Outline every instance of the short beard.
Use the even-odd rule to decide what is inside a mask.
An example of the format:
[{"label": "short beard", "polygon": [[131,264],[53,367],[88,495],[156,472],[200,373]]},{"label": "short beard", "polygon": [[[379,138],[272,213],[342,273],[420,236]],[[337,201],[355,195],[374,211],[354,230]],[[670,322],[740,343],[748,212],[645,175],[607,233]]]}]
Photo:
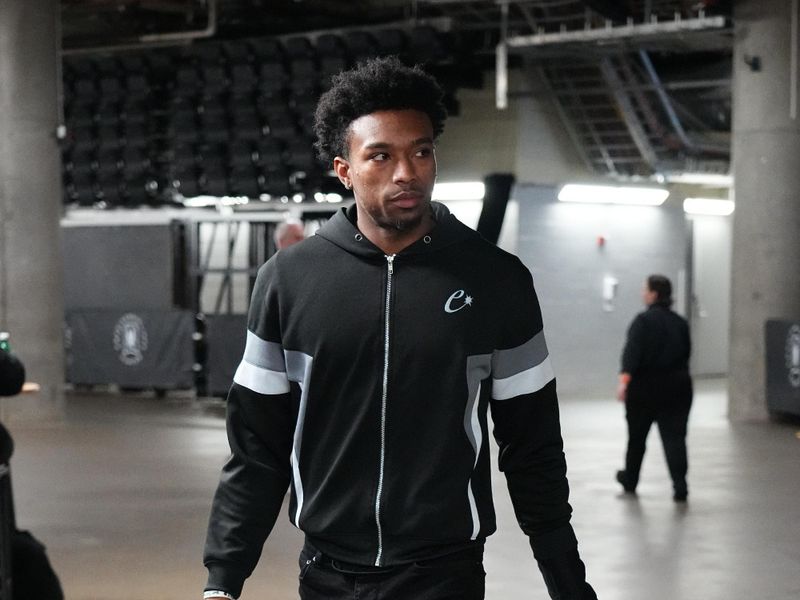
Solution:
[{"label": "short beard", "polygon": [[429,200],[426,210],[421,213],[402,221],[388,221],[380,220],[375,222],[382,228],[387,229],[391,229],[395,231],[402,232],[415,229],[417,227],[428,217],[430,217],[431,221],[435,221],[433,207]]},{"label": "short beard", "polygon": [[389,223],[377,223],[382,227],[386,229],[392,229],[401,232],[411,230],[419,226],[424,218],[424,213],[423,215],[419,215],[411,219],[403,221],[397,221]]}]

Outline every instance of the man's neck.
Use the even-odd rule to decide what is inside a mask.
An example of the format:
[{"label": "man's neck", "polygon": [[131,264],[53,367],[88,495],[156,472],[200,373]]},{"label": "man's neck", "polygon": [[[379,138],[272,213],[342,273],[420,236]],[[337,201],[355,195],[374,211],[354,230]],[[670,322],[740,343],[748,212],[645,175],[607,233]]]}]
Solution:
[{"label": "man's neck", "polygon": [[380,227],[371,222],[364,223],[361,219],[358,219],[357,226],[364,236],[387,255],[397,254],[420,239],[434,228],[435,224],[432,212],[428,212],[418,226],[408,230],[400,230]]}]

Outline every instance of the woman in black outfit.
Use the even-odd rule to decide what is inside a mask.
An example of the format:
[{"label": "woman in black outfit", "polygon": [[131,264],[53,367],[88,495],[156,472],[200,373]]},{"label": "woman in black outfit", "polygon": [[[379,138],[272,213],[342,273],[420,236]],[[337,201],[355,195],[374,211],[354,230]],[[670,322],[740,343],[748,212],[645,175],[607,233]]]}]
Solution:
[{"label": "woman in black outfit", "polygon": [[686,502],[688,493],[686,478],[688,468],[686,444],[687,423],[693,396],[692,382],[689,372],[691,345],[688,322],[672,310],[672,286],[669,279],[660,275],[650,275],[642,292],[647,310],[637,315],[630,326],[622,358],[618,399],[626,404],[626,416],[629,436],[624,470],[617,471],[617,480],[627,493],[635,493],[646,445],[646,438],[653,422],[657,422],[673,486],[673,497],[676,502]]}]

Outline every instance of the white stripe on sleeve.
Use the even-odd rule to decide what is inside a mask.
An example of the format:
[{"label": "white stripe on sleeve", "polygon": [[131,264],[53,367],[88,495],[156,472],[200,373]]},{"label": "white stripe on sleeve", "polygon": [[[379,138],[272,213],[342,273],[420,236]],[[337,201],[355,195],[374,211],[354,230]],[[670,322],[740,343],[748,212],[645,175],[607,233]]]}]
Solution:
[{"label": "white stripe on sleeve", "polygon": [[244,359],[238,367],[233,379],[234,382],[259,394],[271,394],[271,395],[288,393],[290,389],[286,372],[274,371],[253,365]]},{"label": "white stripe on sleeve", "polygon": [[539,364],[526,370],[506,378],[498,379],[493,379],[493,384],[492,397],[496,400],[506,400],[521,395],[537,392],[555,378],[549,357],[547,357]]}]

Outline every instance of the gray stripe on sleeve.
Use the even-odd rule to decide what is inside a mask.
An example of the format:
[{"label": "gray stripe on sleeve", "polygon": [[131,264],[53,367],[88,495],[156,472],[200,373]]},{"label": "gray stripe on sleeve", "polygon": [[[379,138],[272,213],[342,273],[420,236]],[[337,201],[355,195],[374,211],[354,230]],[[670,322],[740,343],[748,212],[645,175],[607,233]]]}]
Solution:
[{"label": "gray stripe on sleeve", "polygon": [[292,351],[288,350],[284,352],[287,376],[289,381],[299,383],[305,386],[307,383],[306,378],[309,374],[308,368],[311,364],[313,360],[311,356],[299,351]]},{"label": "gray stripe on sleeve", "polygon": [[[472,446],[474,454],[473,471],[477,466],[482,446],[488,434],[483,431],[478,406],[480,399],[481,382],[489,377],[491,372],[491,354],[467,356],[467,373],[468,395],[464,418],[464,426],[466,434]],[[472,487],[473,477],[471,476],[467,486],[467,500],[473,525],[470,539],[475,540],[480,533],[482,526]]]},{"label": "gray stripe on sleeve", "polygon": [[286,351],[285,356],[288,380],[299,384],[301,394],[297,419],[295,428],[291,458],[293,482],[297,506],[294,515],[289,515],[296,527],[300,528],[300,519],[304,504],[305,491],[301,476],[300,468],[304,423],[306,414],[309,391],[309,383],[313,367],[313,359],[310,355],[297,351]]},{"label": "gray stripe on sleeve", "polygon": [[244,360],[255,366],[273,371],[282,372],[286,372],[283,350],[278,343],[266,341],[252,332],[248,330],[247,335],[246,345],[244,353]]},{"label": "gray stripe on sleeve", "polygon": [[478,401],[477,394],[481,381],[489,377],[491,373],[491,354],[486,354],[482,355],[467,356],[467,370],[468,400],[464,418],[464,427],[468,438],[476,454],[479,452],[477,441],[473,432],[472,420],[473,404]]},{"label": "gray stripe on sleeve", "polygon": [[515,348],[495,351],[492,360],[492,374],[495,379],[502,379],[513,376],[541,363],[548,357],[548,351],[543,331],[541,331],[523,344]]}]

